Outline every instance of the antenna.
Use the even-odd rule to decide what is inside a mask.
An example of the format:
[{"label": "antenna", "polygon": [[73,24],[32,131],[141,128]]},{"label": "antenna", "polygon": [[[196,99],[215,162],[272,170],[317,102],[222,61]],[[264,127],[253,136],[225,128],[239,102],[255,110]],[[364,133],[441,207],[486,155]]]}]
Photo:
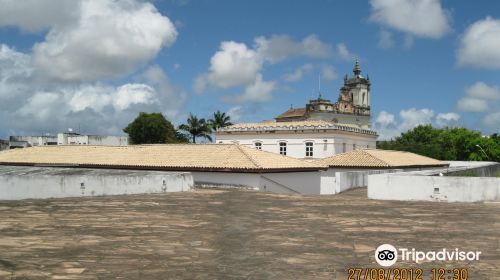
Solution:
[{"label": "antenna", "polygon": [[321,76],[322,75],[318,74],[318,83],[319,87],[318,87],[320,94],[321,92]]}]

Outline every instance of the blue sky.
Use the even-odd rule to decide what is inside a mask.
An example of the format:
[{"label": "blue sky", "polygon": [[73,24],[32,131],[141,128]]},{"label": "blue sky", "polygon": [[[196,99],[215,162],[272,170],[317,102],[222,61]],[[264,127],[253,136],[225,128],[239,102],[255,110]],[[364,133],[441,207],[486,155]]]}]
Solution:
[{"label": "blue sky", "polygon": [[359,57],[364,74],[369,74],[372,81],[372,123],[383,138],[390,138],[421,123],[431,123],[438,126],[465,126],[487,133],[500,132],[500,3],[496,1],[383,0],[361,1],[202,1],[179,0],[146,2],[133,0],[115,1],[12,1],[0,0],[0,117],[0,137],[16,134],[43,134],[78,127],[85,133],[116,134],[141,111],[161,111],[176,124],[182,123],[190,112],[206,118],[217,109],[229,112],[237,122],[251,122],[270,119],[292,106],[301,108],[318,90],[318,77],[321,76],[321,93],[325,97],[336,101],[345,74],[352,74],[353,60]]}]

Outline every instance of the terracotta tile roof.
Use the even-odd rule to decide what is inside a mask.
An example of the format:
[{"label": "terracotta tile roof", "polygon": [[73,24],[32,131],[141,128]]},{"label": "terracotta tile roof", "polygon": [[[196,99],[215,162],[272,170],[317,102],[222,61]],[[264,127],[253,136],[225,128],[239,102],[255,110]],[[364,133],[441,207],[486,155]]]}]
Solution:
[{"label": "terracotta tile roof", "polygon": [[446,166],[448,163],[436,160],[431,158],[408,152],[388,150],[362,149],[364,150],[356,150],[349,152],[322,159],[317,161],[321,164],[327,165],[331,167],[343,167],[380,168],[416,167],[435,166]]},{"label": "terracotta tile roof", "polygon": [[373,135],[377,135],[375,131],[365,129],[361,129],[355,125],[342,124],[338,124],[331,122],[320,120],[305,120],[303,121],[288,121],[284,122],[268,121],[257,123],[244,123],[236,124],[226,127],[218,129],[217,132],[231,132],[236,131],[240,132],[245,131],[254,131],[277,130],[293,130],[291,129],[310,130],[324,129],[331,130],[338,130],[354,132]]},{"label": "terracotta tile roof", "polygon": [[276,119],[282,118],[299,117],[305,116],[306,112],[306,108],[292,108],[290,109],[276,117]]},{"label": "terracotta tile roof", "polygon": [[67,146],[43,146],[21,149],[17,149],[0,152],[0,164],[7,165],[44,165],[107,168],[165,170],[193,171],[198,170],[206,170],[236,172],[264,172],[302,170],[315,170],[326,169],[326,166],[315,163],[310,163],[297,159],[234,144],[171,144],[167,145],[104,146],[71,145]]}]

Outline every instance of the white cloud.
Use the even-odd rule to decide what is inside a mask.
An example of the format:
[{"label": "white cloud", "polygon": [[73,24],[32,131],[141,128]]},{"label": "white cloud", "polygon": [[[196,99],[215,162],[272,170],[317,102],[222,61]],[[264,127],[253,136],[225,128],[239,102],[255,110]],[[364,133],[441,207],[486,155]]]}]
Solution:
[{"label": "white cloud", "polygon": [[370,19],[384,26],[418,37],[424,37],[437,39],[442,37],[451,30],[450,23],[449,12],[442,7],[439,0],[370,0],[372,11]]},{"label": "white cloud", "polygon": [[255,51],[248,48],[245,44],[232,41],[221,42],[220,49],[212,57],[210,61],[211,63],[209,73],[199,76],[195,81],[194,89],[198,92],[202,92],[207,84],[222,88],[227,88],[231,87],[251,84],[256,78],[262,67],[262,61]]},{"label": "white cloud", "polygon": [[301,80],[304,75],[309,73],[312,71],[313,67],[313,65],[311,64],[304,64],[291,73],[288,73],[283,76],[284,81],[293,82]]},{"label": "white cloud", "polygon": [[321,76],[324,80],[331,81],[337,79],[337,73],[335,69],[332,65],[324,65],[321,72]]},{"label": "white cloud", "polygon": [[381,111],[377,117],[376,119],[376,123],[381,125],[384,126],[394,125],[396,124],[395,120],[395,116],[385,111]]},{"label": "white cloud", "polygon": [[14,134],[56,132],[78,125],[86,126],[86,131],[92,133],[112,134],[121,133],[121,129],[141,111],[152,111],[163,112],[168,118],[175,118],[185,102],[187,95],[184,91],[175,89],[170,83],[164,71],[158,66],[149,67],[140,77],[145,83],[129,83],[119,86],[113,86],[100,83],[61,83],[44,80],[37,76],[30,63],[31,59],[30,55],[18,52],[4,45],[0,45],[0,101],[0,114],[3,120],[0,124],[0,131]]},{"label": "white cloud", "polygon": [[496,69],[500,69],[500,20],[489,17],[478,21],[469,26],[461,37],[460,46],[457,55],[458,64],[464,66],[471,66],[479,68]]},{"label": "white cloud", "polygon": [[345,59],[346,60],[350,60],[352,59],[354,55],[348,50],[346,45],[344,43],[341,43],[337,44],[337,51],[341,58]]},{"label": "white cloud", "polygon": [[381,111],[377,117],[374,124],[374,129],[378,132],[380,140],[386,140],[397,137],[402,133],[412,129],[420,125],[431,124],[440,127],[457,125],[460,119],[460,115],[452,112],[446,113],[439,113],[436,117],[433,110],[425,108],[421,109],[412,108],[399,111],[399,122],[394,115],[385,111]]},{"label": "white cloud", "polygon": [[76,18],[80,10],[80,1],[54,0],[24,0],[20,1],[12,0],[0,0],[0,26],[10,26],[19,27],[21,30],[29,32],[37,32],[45,30],[55,26],[61,26],[68,23]]},{"label": "white cloud", "polygon": [[227,115],[229,115],[232,123],[237,122],[241,119],[241,118],[245,111],[242,106],[238,106],[240,105],[230,108],[227,112]]},{"label": "white cloud", "polygon": [[[160,51],[163,46],[168,46],[175,42],[177,32],[171,21],[166,17],[161,15],[152,4],[138,1],[113,1],[109,0],[97,1],[83,0],[79,2],[78,15],[64,24],[52,25],[43,42],[38,43],[33,46],[33,59],[36,67],[43,73],[57,79],[76,81],[89,81],[112,78],[119,78],[128,74],[151,59]],[[25,8],[29,11],[36,9],[37,5]],[[53,7],[52,3],[47,5]]]},{"label": "white cloud", "polygon": [[400,111],[400,116],[402,120],[400,124],[400,128],[404,130],[408,130],[422,124],[428,124],[432,123],[432,119],[434,115],[434,111],[426,108],[418,110],[414,108],[410,108],[410,109]]},{"label": "white cloud", "polygon": [[272,93],[275,88],[276,84],[274,81],[265,81],[262,79],[262,75],[259,74],[254,84],[249,85],[244,89],[244,93],[242,95],[234,96],[224,96],[223,100],[230,103],[235,103],[239,104],[247,102],[264,102],[268,101],[272,99]]},{"label": "white cloud", "polygon": [[496,112],[488,114],[481,120],[482,124],[491,129],[493,130],[491,131],[498,133],[500,132],[499,127],[500,129],[500,112]]},{"label": "white cloud", "polygon": [[113,94],[112,98],[113,102],[113,106],[118,110],[124,110],[135,104],[151,104],[159,102],[156,98],[156,91],[151,87],[147,85],[143,84],[127,84],[119,87]]},{"label": "white cloud", "polygon": [[[249,47],[245,44],[232,41],[225,41],[221,43],[219,49],[210,59],[210,66],[208,72],[198,75],[193,81],[193,90],[197,93],[201,93],[209,86],[225,89],[236,87],[244,87],[244,94],[234,97],[224,96],[222,100],[229,102],[242,102],[246,101],[261,102],[272,98],[271,94],[275,87],[276,81],[264,81],[262,78],[262,70],[265,63],[273,64],[281,62],[286,59],[299,56],[313,58],[327,58],[333,56],[333,47],[323,42],[315,35],[310,35],[306,37],[301,41],[295,41],[286,35],[274,35],[268,38],[262,36],[254,39],[254,44],[253,48]],[[292,73],[287,74],[282,78],[287,81],[294,81],[298,80],[312,69],[312,65],[307,64]],[[341,44],[338,51],[344,54],[349,53],[346,46]],[[260,93],[256,92],[257,89],[262,90]]]},{"label": "white cloud", "polygon": [[500,90],[498,87],[489,85],[483,82],[479,81],[470,86],[465,88],[465,94],[462,98],[457,101],[457,109],[461,111],[468,112],[486,112],[490,110],[497,102],[500,98]]},{"label": "white cloud", "polygon": [[437,126],[442,127],[449,127],[456,126],[458,123],[460,119],[460,115],[459,114],[450,112],[451,113],[439,113],[436,117],[435,122]]},{"label": "white cloud", "polygon": [[388,49],[393,47],[394,45],[394,41],[392,37],[392,33],[384,29],[381,29],[379,33],[379,39],[378,46],[383,49]]},{"label": "white cloud", "polygon": [[465,91],[468,96],[478,98],[492,100],[499,100],[500,98],[500,90],[498,87],[494,86],[487,85],[486,83],[479,81],[472,85],[473,86],[466,87]]},{"label": "white cloud", "polygon": [[306,37],[300,42],[295,41],[286,35],[274,35],[269,38],[261,37],[255,38],[255,49],[263,59],[271,63],[276,63],[284,60],[290,57],[297,56],[303,56],[315,58],[327,58],[333,56],[333,50],[332,46],[321,41],[317,36],[313,34]]},{"label": "white cloud", "polygon": [[32,97],[28,99],[26,104],[19,109],[18,112],[21,116],[28,117],[34,117],[40,120],[47,121],[54,111],[54,107],[59,107],[63,104],[59,94],[47,92],[38,92],[40,93],[35,93]]}]

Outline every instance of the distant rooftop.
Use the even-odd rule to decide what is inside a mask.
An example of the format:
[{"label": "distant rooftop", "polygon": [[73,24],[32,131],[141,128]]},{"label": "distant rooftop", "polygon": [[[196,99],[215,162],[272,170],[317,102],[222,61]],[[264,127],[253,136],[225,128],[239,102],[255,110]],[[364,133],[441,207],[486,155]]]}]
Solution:
[{"label": "distant rooftop", "polygon": [[316,163],[307,162],[297,159],[234,144],[168,144],[165,145],[102,146],[42,146],[23,149],[17,149],[0,152],[0,165],[59,166],[99,168],[138,169],[179,171],[213,171],[236,172],[272,172],[317,170],[326,169],[326,166]]},{"label": "distant rooftop", "polygon": [[245,131],[275,130],[290,130],[294,129],[309,130],[326,130],[324,129],[333,130],[337,130],[361,133],[373,135],[378,135],[375,131],[364,129],[359,129],[357,125],[342,124],[338,124],[331,122],[320,120],[306,120],[302,121],[290,121],[284,122],[268,121],[256,123],[241,123],[218,129],[218,132]]},{"label": "distant rooftop", "polygon": [[317,161],[318,163],[332,167],[346,167],[353,168],[357,167],[366,168],[389,168],[412,167],[425,167],[448,166],[448,163],[437,160],[409,152],[388,150],[370,149],[360,149],[326,158]]}]

